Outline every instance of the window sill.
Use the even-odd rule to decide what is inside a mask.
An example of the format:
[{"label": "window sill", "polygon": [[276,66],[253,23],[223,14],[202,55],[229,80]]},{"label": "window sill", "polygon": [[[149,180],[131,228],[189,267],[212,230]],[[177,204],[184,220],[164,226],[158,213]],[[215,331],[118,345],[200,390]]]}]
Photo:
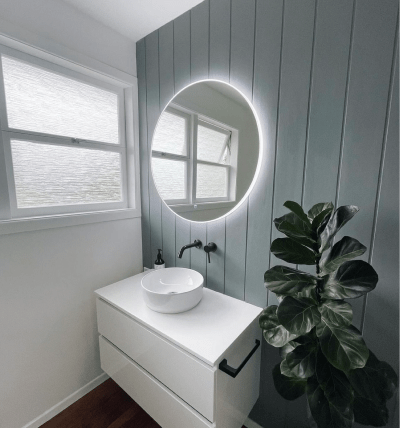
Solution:
[{"label": "window sill", "polygon": [[73,226],[87,224],[141,217],[140,210],[136,209],[129,208],[123,209],[104,211],[67,214],[35,217],[4,220],[0,220],[0,235],[5,235],[9,234],[33,231]]},{"label": "window sill", "polygon": [[194,208],[194,204],[182,204],[168,205],[174,212],[178,213],[198,211],[205,210],[211,210],[223,208],[228,208],[232,209],[236,205],[237,201],[226,201],[222,202],[211,202],[197,203],[197,208]]}]

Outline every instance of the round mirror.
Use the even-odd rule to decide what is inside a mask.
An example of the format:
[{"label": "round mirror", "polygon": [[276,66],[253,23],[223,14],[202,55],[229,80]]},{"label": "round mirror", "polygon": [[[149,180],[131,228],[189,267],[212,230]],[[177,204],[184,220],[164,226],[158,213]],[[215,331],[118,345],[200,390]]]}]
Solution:
[{"label": "round mirror", "polygon": [[214,220],[224,216],[241,204],[250,191],[255,181],[261,159],[261,148],[259,131],[254,111],[245,97],[237,90],[230,85],[219,81],[209,80],[190,85],[176,95],[164,110],[159,119],[153,136],[151,158],[151,169],[156,188],[161,198],[176,214],[189,220],[200,222]]}]

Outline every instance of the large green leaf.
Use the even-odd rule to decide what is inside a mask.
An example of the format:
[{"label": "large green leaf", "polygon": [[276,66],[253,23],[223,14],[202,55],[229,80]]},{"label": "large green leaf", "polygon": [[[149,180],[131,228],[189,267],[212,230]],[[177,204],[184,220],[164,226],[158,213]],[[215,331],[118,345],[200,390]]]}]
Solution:
[{"label": "large green leaf", "polygon": [[344,411],[341,409],[336,407],[333,403],[329,401],[324,392],[323,388],[318,381],[316,376],[312,376],[307,381],[307,385],[306,390],[309,407],[312,415],[319,428],[351,428],[354,420],[352,409],[350,407]]},{"label": "large green leaf", "polygon": [[263,331],[263,335],[266,341],[271,345],[275,347],[279,347],[283,346],[290,341],[298,336],[289,332],[286,328],[282,326],[278,319],[277,314],[277,310],[278,306],[272,305],[263,310],[259,318],[259,325]]},{"label": "large green leaf", "polygon": [[296,297],[286,296],[280,304],[277,313],[279,321],[287,330],[296,335],[302,335],[308,333],[314,326],[320,322],[321,317],[315,302],[313,299],[305,297]]},{"label": "large green leaf", "polygon": [[320,324],[317,327],[316,331],[319,338],[321,348],[323,353],[329,362],[335,367],[340,370],[347,372],[353,369],[364,367],[368,359],[369,351],[359,331],[352,325],[344,327],[333,327],[322,320]]},{"label": "large green leaf", "polygon": [[325,298],[332,299],[357,298],[369,292],[375,288],[378,281],[378,276],[375,270],[368,263],[361,260],[344,262],[337,271],[329,275],[323,277],[323,289],[321,296]]},{"label": "large green leaf", "polygon": [[352,370],[348,373],[348,378],[356,393],[363,398],[379,403],[383,404],[392,397],[398,386],[398,378],[396,373],[388,363],[379,361],[374,354],[370,351],[369,357],[366,364],[363,368]]},{"label": "large green leaf", "polygon": [[328,210],[329,209],[332,211],[334,207],[331,201],[330,203],[318,203],[313,206],[308,212],[308,218],[309,218],[311,222],[324,211]]},{"label": "large green leaf", "polygon": [[307,216],[300,205],[297,203],[293,201],[287,201],[282,205],[284,206],[294,213],[297,217],[305,223],[309,225],[309,229],[310,228],[310,224],[309,220]]},{"label": "large green leaf", "polygon": [[331,217],[326,226],[320,235],[318,240],[319,246],[319,250],[321,253],[327,249],[330,246],[333,239],[336,234],[359,210],[358,207],[351,205],[347,206],[343,206],[339,207]]},{"label": "large green leaf", "polygon": [[333,205],[332,208],[328,208],[324,210],[318,215],[313,219],[312,224],[311,226],[313,231],[317,231],[317,235],[318,235],[322,232],[328,221],[331,215],[333,209]]},{"label": "large green leaf", "polygon": [[285,359],[287,354],[294,350],[300,344],[294,341],[290,341],[279,349],[280,358]]},{"label": "large green leaf", "polygon": [[345,374],[330,364],[319,348],[316,359],[316,375],[318,382],[321,386],[325,394],[325,396],[329,402],[342,412],[346,414],[351,410],[351,406],[353,399],[353,390]]},{"label": "large green leaf", "polygon": [[324,300],[318,308],[321,314],[323,320],[328,324],[335,327],[344,327],[349,325],[352,323],[353,313],[352,308],[350,304],[342,300]]},{"label": "large green leaf", "polygon": [[364,254],[367,248],[363,245],[357,240],[351,237],[345,236],[340,241],[335,244],[329,254],[320,264],[322,274],[328,274],[338,269],[341,265],[341,264],[361,255]]},{"label": "large green leaf", "polygon": [[271,251],[276,257],[290,263],[296,264],[315,265],[315,253],[309,249],[295,241],[289,238],[278,238],[273,241],[271,247]]},{"label": "large green leaf", "polygon": [[316,355],[316,349],[315,344],[308,344],[306,345],[301,345],[297,346],[294,350],[287,355],[285,360],[288,368],[292,374],[299,378],[307,378],[313,375],[315,371]]},{"label": "large green leaf", "polygon": [[377,403],[359,396],[355,396],[353,406],[355,421],[363,425],[371,426],[376,427],[382,427],[387,425],[389,418],[389,413],[386,405]]},{"label": "large green leaf", "polygon": [[271,291],[281,295],[292,295],[301,291],[305,288],[314,287],[316,286],[317,280],[314,276],[285,266],[277,265],[265,272],[264,277],[265,286]]},{"label": "large green leaf", "polygon": [[274,384],[276,390],[284,399],[289,400],[294,400],[298,398],[304,394],[307,383],[305,379],[300,379],[292,377],[288,377],[281,374],[280,364],[277,364],[272,371]]},{"label": "large green leaf", "polygon": [[287,377],[292,377],[297,378],[297,376],[293,373],[291,371],[287,364],[287,360],[285,359],[284,358],[281,362],[280,366],[281,374]]},{"label": "large green leaf", "polygon": [[289,213],[279,218],[274,219],[274,223],[278,231],[284,234],[290,238],[308,247],[313,248],[317,245],[316,236],[315,234],[312,234],[311,228],[309,224],[304,222],[298,217],[293,213]]}]

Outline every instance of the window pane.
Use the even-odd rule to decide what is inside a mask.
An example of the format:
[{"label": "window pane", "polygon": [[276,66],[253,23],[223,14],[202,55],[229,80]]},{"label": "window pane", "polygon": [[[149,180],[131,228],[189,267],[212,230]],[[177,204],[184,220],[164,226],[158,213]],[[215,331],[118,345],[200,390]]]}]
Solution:
[{"label": "window pane", "polygon": [[119,153],[98,150],[52,145],[16,140],[11,140],[12,157],[18,208],[98,203],[107,202],[122,202],[121,177],[121,162]]},{"label": "window pane", "polygon": [[156,186],[161,198],[168,200],[186,199],[186,173],[187,163],[184,161],[179,161],[153,157],[152,160],[152,168],[153,176]]},{"label": "window pane", "polygon": [[153,145],[152,150],[168,153],[186,156],[187,152],[186,135],[187,120],[183,117],[164,111],[161,116],[157,125],[153,140]]},{"label": "window pane", "polygon": [[9,127],[23,130],[118,144],[118,98],[117,94],[62,76],[8,57],[2,57],[8,121]]},{"label": "window pane", "polygon": [[229,164],[229,157],[227,156],[226,145],[227,135],[199,124],[198,129],[197,157],[200,160],[223,164]]},{"label": "window pane", "polygon": [[227,168],[211,165],[202,164],[198,163],[197,166],[197,185],[196,198],[204,198],[227,197]]}]

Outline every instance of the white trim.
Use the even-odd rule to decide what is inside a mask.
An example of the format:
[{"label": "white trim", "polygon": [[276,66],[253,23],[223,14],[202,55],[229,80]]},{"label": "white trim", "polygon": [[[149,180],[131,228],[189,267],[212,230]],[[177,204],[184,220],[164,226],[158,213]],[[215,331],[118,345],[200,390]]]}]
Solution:
[{"label": "white trim", "polygon": [[[234,208],[236,201],[220,201],[218,202],[208,202],[192,204],[183,204],[169,205],[173,210],[176,213],[208,210],[212,210],[222,208]],[[194,208],[194,206],[195,205],[198,207]]]},{"label": "white trim", "polygon": [[65,227],[87,224],[127,219],[132,218],[140,218],[141,216],[140,207],[139,209],[127,208],[129,209],[124,209],[104,211],[55,215],[5,220],[0,221],[0,236],[9,234]]},{"label": "white trim", "polygon": [[251,419],[249,418],[248,417],[244,423],[244,426],[247,428],[263,428],[263,427],[259,425]]},{"label": "white trim", "polygon": [[[119,81],[122,86],[129,86],[137,84],[137,78],[133,75],[124,72],[86,55],[75,51],[67,47],[16,25],[0,18],[0,43],[4,45],[55,63],[89,75],[93,75],[102,74],[105,80],[109,80],[115,84],[115,79]],[[30,43],[31,40],[35,40],[36,46]],[[135,44],[133,44],[133,49],[135,48]]]},{"label": "white trim", "polygon": [[110,378],[106,373],[103,373],[97,377],[55,405],[36,418],[31,421],[21,428],[38,428],[61,412],[84,396],[98,386],[108,379]]},{"label": "white trim", "polygon": [[[61,61],[58,57],[29,46],[28,50],[23,43],[16,42],[0,34],[0,52],[28,63],[97,87],[108,90],[117,94],[119,113],[122,109],[125,114],[119,114],[119,144],[111,144],[94,141],[79,140],[79,147],[118,152],[121,157],[121,167],[122,202],[111,203],[54,207],[45,207],[30,209],[16,209],[15,193],[13,187],[12,164],[9,143],[10,136],[21,139],[44,142],[50,144],[56,144],[74,146],[70,138],[25,131],[9,129],[6,118],[5,95],[2,78],[0,81],[0,98],[1,126],[4,132],[0,136],[0,144],[5,148],[0,150],[0,165],[5,163],[6,167],[2,174],[2,182],[4,188],[4,173],[7,172],[8,178],[6,185],[7,189],[2,189],[1,199],[8,199],[7,204],[2,204],[0,215],[0,234],[67,226],[81,224],[76,221],[81,219],[84,224],[121,218],[140,217],[140,177],[138,120],[138,96],[137,79],[133,77],[124,81],[106,76],[102,73],[66,60]],[[54,221],[50,220],[50,215],[55,215]],[[84,214],[78,217],[70,214]],[[100,211],[104,211],[104,215],[100,215]],[[0,79],[2,74],[0,66]],[[21,221],[16,222],[12,219]]]},{"label": "white trim", "polygon": [[137,84],[124,90],[125,107],[126,147],[126,163],[127,185],[127,189],[128,207],[136,209],[140,214],[141,210],[140,176],[140,166],[139,137],[139,119],[138,96],[138,89]]}]

